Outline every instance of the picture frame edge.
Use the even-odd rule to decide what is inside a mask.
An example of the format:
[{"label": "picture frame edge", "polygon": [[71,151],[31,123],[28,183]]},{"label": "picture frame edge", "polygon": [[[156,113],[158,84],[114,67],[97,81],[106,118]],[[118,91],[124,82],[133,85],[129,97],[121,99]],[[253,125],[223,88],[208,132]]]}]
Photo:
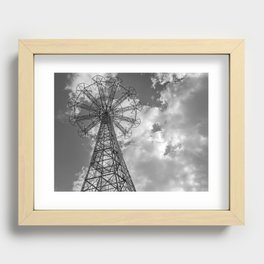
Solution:
[{"label": "picture frame edge", "polygon": [[[175,39],[171,40],[166,39],[156,40],[147,39],[139,40],[117,40],[90,40],[42,40],[24,39],[19,41],[19,111],[18,138],[19,146],[18,159],[19,163],[18,182],[19,193],[18,200],[18,225],[93,225],[129,226],[134,225],[140,226],[167,225],[244,225],[244,220],[244,101],[244,49],[245,41],[241,39],[217,40],[179,40]],[[205,54],[205,49],[214,44],[207,54],[228,54],[230,58],[230,136],[230,210],[210,210],[206,211],[196,210],[130,210],[130,212],[137,212],[137,217],[134,222],[129,219],[125,219],[124,215],[129,210],[119,210],[117,215],[116,210],[107,211],[103,210],[84,210],[88,214],[85,218],[86,222],[78,222],[77,216],[80,211],[66,211],[67,219],[61,218],[61,214],[65,216],[65,211],[34,211],[34,56],[40,54],[81,54],[92,46],[92,54],[102,52],[107,42],[110,47],[100,54],[111,54],[111,47],[115,53],[119,46],[124,46],[119,54],[172,54],[192,54],[196,50],[196,54]],[[152,212],[156,219],[148,223],[142,218],[142,212]],[[105,222],[102,218],[97,218],[98,223],[91,221],[91,213],[97,216],[99,211],[100,217],[106,217]],[[147,46],[150,42],[154,42],[155,49],[151,49],[146,53]],[[100,42],[104,43],[96,49],[94,45]],[[164,216],[169,217],[171,222],[165,221]],[[164,52],[164,43],[168,43],[167,48]],[[128,49],[123,45],[130,42]],[[23,102],[26,98],[29,103],[25,104]],[[203,223],[200,217],[206,217]],[[179,220],[180,214],[185,218]],[[183,44],[189,43],[185,49]],[[137,43],[136,48],[130,48]],[[139,52],[135,53],[138,48]],[[111,211],[113,215],[111,219]]]}]

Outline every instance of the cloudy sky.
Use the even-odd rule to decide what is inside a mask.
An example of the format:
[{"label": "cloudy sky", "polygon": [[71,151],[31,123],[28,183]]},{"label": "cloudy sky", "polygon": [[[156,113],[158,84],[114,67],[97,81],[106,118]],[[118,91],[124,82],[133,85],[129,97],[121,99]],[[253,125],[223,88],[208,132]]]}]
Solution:
[{"label": "cloudy sky", "polygon": [[[124,86],[131,86],[135,88],[139,98],[143,105],[143,109],[138,115],[141,120],[140,126],[133,129],[131,137],[125,139],[120,137],[120,143],[124,157],[137,191],[208,191],[208,73],[111,73],[120,78]],[[90,83],[92,78],[95,74],[89,73],[55,73],[55,191],[79,191],[83,177],[88,168],[94,144],[94,138],[80,138],[75,127],[69,124],[67,113],[67,102],[75,91],[77,84],[81,82]]]}]

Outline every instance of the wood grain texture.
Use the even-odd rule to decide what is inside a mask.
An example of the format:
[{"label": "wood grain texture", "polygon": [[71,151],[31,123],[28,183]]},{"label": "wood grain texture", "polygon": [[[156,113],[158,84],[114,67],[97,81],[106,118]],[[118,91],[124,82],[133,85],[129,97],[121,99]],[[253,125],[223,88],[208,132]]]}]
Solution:
[{"label": "wood grain texture", "polygon": [[242,41],[238,47],[230,54],[230,145],[230,209],[233,213],[239,220],[243,225],[244,221],[244,42]]},{"label": "wood grain texture", "polygon": [[196,225],[215,225],[219,226],[228,225],[239,225],[240,221],[229,211],[185,211],[169,210],[171,211],[163,210],[128,210],[130,211],[124,210],[89,210],[85,211],[34,211],[30,216],[26,218],[22,225],[81,225],[104,226],[168,226],[179,225],[183,226]]},{"label": "wood grain texture", "polygon": [[94,39],[90,40],[21,40],[31,51],[32,53],[39,54],[227,54],[231,52],[239,45],[240,41],[238,40],[175,40],[157,39],[153,40],[147,39],[125,39],[117,40]]},{"label": "wood grain texture", "polygon": [[[244,90],[244,42],[239,40],[147,40],[126,40],[19,40],[19,217],[18,221],[19,225],[81,225],[104,226],[112,225],[119,226],[139,226],[205,225],[240,225],[244,223]],[[212,210],[208,211],[194,210],[104,210],[65,211],[53,210],[48,211],[42,210],[34,210],[34,56],[40,54],[156,54],[228,54],[230,58],[230,151],[230,210]]]},{"label": "wood grain texture", "polygon": [[19,151],[19,177],[18,181],[19,185],[19,223],[21,223],[32,213],[33,209],[33,193],[34,171],[34,101],[34,92],[33,88],[34,72],[34,63],[33,56],[31,52],[24,44],[20,42],[19,45],[19,94],[18,92],[19,100],[19,114],[18,112],[19,120],[19,129],[18,133]]}]

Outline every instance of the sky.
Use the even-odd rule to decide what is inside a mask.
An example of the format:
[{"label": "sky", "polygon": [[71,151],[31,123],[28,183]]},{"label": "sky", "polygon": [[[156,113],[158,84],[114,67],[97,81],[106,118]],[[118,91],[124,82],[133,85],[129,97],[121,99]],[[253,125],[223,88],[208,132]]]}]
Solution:
[{"label": "sky", "polygon": [[[130,86],[136,88],[137,96],[143,106],[142,110],[138,113],[141,123],[137,128],[133,128],[131,136],[127,138],[119,137],[119,143],[126,163],[137,191],[208,191],[208,73],[99,73],[103,75],[109,75],[120,78],[124,87]],[[54,121],[55,125],[55,191],[79,191],[90,161],[94,144],[94,137],[81,138],[78,134],[77,128],[69,123],[69,110],[67,106],[68,101],[76,92],[76,87],[80,82],[91,83],[91,78],[97,73],[54,73],[55,103]],[[96,134],[98,126],[92,132]]]}]

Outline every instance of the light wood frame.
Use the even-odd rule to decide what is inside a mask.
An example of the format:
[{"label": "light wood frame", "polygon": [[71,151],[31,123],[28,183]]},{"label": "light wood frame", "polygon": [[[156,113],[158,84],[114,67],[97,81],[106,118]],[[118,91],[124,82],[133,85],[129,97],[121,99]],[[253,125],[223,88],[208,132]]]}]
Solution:
[{"label": "light wood frame", "polygon": [[[19,225],[57,225],[126,226],[156,226],[189,225],[239,225],[244,224],[244,90],[244,40],[238,40],[134,40],[125,40],[19,40],[19,180],[19,208],[18,221]],[[40,54],[147,54],[229,54],[230,84],[229,98],[230,136],[229,152],[230,206],[228,210],[100,210],[82,210],[78,211],[46,210],[34,210],[34,91],[34,56]]]}]

